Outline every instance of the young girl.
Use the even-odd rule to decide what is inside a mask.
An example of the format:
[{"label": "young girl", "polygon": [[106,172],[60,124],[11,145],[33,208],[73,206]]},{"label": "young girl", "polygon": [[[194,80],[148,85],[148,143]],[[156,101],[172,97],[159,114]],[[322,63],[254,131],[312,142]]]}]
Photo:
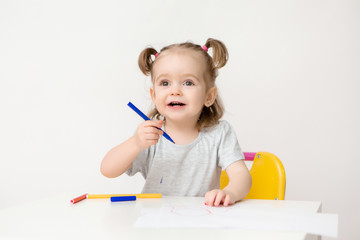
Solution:
[{"label": "young girl", "polygon": [[[226,64],[228,56],[227,49],[223,43],[214,39],[208,39],[203,47],[188,42],[167,46],[159,52],[152,48],[147,48],[140,53],[139,60],[139,66],[144,75],[150,75],[153,85],[150,89],[150,94],[155,107],[149,115],[151,120],[143,122],[138,126],[136,133],[127,140],[109,151],[101,162],[101,171],[104,176],[111,178],[119,176],[125,172],[131,176],[140,171],[146,181],[143,189],[143,193],[160,193],[171,196],[205,196],[205,204],[211,206],[230,205],[246,196],[251,186],[251,176],[243,161],[244,157],[237,140],[236,134],[227,121],[219,120],[223,116],[224,109],[219,98],[215,84],[218,70]],[[229,185],[222,190],[219,189],[220,174],[222,169],[226,169],[229,179]],[[157,128],[161,128],[174,140],[175,144],[162,137],[163,132]],[[212,58],[208,53],[208,48],[212,48]]]}]

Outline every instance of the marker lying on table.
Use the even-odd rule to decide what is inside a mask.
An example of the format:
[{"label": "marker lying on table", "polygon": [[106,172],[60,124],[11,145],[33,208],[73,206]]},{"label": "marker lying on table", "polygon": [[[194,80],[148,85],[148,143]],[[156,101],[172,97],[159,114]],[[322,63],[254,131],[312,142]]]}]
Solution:
[{"label": "marker lying on table", "polygon": [[134,201],[136,200],[136,196],[113,196],[115,197],[110,197],[111,202],[127,201]]},{"label": "marker lying on table", "polygon": [[85,195],[82,195],[78,197],[71,200],[70,202],[74,204],[83,200],[87,198],[87,194],[83,194]]},{"label": "marker lying on table", "polygon": [[89,199],[105,198],[118,197],[122,197],[135,196],[137,198],[160,198],[163,196],[159,193],[145,193],[141,194],[88,194],[87,197]]},{"label": "marker lying on table", "polygon": [[[146,121],[151,119],[148,117],[135,106],[130,102],[129,101],[128,106],[131,108],[140,116]],[[167,133],[160,128],[156,128],[163,131],[163,136],[170,141],[175,144],[175,143],[170,137]]]}]

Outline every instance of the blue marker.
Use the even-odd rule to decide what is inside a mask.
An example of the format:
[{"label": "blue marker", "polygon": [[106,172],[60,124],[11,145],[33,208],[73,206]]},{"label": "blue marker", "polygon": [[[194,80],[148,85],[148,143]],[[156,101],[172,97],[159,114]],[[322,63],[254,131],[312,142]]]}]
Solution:
[{"label": "blue marker", "polygon": [[134,201],[136,200],[136,196],[115,196],[110,198],[111,200],[111,202],[128,201]]},{"label": "blue marker", "polygon": [[[143,113],[136,107],[130,102],[129,101],[128,106],[131,108],[140,116],[146,121],[151,119],[148,117]],[[169,135],[165,133],[162,129],[158,128],[156,128],[163,131],[163,136],[170,141],[175,144],[175,142],[171,139]]]}]

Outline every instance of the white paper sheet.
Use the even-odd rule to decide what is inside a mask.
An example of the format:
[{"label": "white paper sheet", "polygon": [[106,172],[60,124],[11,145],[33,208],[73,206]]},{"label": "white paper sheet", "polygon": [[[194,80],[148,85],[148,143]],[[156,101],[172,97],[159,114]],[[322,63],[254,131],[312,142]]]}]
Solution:
[{"label": "white paper sheet", "polygon": [[338,216],[335,214],[309,213],[297,211],[288,212],[283,209],[273,209],[259,206],[255,208],[243,207],[239,203],[229,207],[210,207],[202,205],[171,205],[160,208],[152,209],[144,209],[134,226],[141,228],[230,228],[258,230],[299,231],[319,235],[333,237],[337,237],[338,233]]}]

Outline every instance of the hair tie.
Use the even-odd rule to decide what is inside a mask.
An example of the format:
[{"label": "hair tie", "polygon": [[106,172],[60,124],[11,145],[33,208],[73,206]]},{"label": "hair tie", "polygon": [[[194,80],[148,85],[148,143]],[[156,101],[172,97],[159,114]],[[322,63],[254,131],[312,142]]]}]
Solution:
[{"label": "hair tie", "polygon": [[207,52],[208,52],[208,48],[204,45],[203,47],[202,45],[203,50]]},{"label": "hair tie", "polygon": [[155,56],[155,58],[157,58],[159,54],[160,53],[156,53]]}]

